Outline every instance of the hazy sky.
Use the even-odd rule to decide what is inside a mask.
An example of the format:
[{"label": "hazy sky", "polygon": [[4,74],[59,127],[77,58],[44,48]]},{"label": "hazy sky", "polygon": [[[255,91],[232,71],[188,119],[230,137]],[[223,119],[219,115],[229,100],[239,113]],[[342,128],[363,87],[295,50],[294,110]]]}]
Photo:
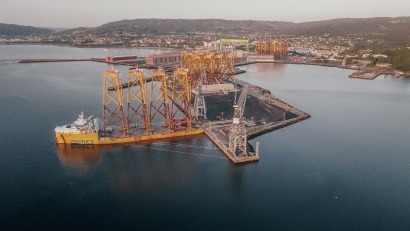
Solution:
[{"label": "hazy sky", "polygon": [[256,20],[302,22],[339,18],[397,17],[402,16],[410,16],[410,0],[280,0],[153,0],[113,0],[109,1],[103,0],[0,0],[0,23],[16,24],[43,27],[67,28],[83,26],[88,27],[98,26],[110,22],[126,19],[149,18],[176,19],[205,19],[212,18],[238,20]]}]

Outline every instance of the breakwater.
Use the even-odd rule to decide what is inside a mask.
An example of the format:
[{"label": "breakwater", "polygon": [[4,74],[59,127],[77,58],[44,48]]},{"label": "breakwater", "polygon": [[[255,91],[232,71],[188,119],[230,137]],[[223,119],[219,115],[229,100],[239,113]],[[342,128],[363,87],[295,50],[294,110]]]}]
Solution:
[{"label": "breakwater", "polygon": [[88,58],[86,59],[21,59],[17,62],[20,63],[35,63],[52,62],[72,62],[89,61],[100,61],[104,59]]}]

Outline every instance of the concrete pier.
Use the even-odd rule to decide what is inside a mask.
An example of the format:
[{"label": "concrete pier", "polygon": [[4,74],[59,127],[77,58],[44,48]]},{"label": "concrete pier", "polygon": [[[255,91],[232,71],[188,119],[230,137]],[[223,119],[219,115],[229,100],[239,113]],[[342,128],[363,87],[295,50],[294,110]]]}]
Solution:
[{"label": "concrete pier", "polygon": [[[247,139],[252,139],[264,134],[290,125],[304,120],[310,118],[310,115],[280,100],[272,95],[268,90],[255,86],[243,81],[237,80],[237,84],[239,88],[246,85],[250,85],[250,90],[248,94],[247,104],[245,106],[244,117],[241,122],[245,123]],[[257,161],[260,159],[259,153],[253,153],[248,151],[248,155],[242,156],[235,155],[229,148],[229,134],[232,123],[233,109],[234,93],[230,93],[225,95],[211,95],[205,96],[209,108],[208,118],[210,121],[202,123],[205,133],[220,149],[233,163],[241,163]]]},{"label": "concrete pier", "polygon": [[349,75],[349,78],[356,78],[368,80],[372,80],[378,77],[381,73],[381,72],[374,71],[370,70],[362,70],[355,72]]},{"label": "concrete pier", "polygon": [[[229,149],[229,134],[224,132],[225,127],[230,127],[232,121],[227,121],[224,123],[210,123],[206,125],[203,126],[205,133],[231,161],[236,164],[249,162],[258,161],[260,158],[258,154],[254,154],[243,156],[237,156],[230,150]],[[249,150],[248,153],[249,154]]]},{"label": "concrete pier", "polygon": [[364,70],[360,70],[353,73],[348,76],[351,78],[356,78],[368,80],[372,80],[376,78],[381,75],[391,75],[393,76],[397,74],[395,71],[379,69],[366,69]]}]

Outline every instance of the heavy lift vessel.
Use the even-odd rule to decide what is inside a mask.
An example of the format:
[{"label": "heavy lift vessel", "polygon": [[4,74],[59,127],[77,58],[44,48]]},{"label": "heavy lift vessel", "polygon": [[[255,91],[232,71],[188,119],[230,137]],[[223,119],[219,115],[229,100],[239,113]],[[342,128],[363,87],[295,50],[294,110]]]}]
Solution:
[{"label": "heavy lift vessel", "polygon": [[[191,108],[190,104],[191,98],[191,84],[187,74],[188,70],[180,69],[176,70],[172,76],[168,78],[163,70],[159,69],[152,73],[152,79],[149,90],[147,91],[147,79],[141,70],[136,68],[131,68],[128,73],[128,89],[126,109],[126,113],[124,113],[124,105],[122,82],[118,71],[111,70],[104,73],[103,101],[103,111],[102,128],[100,129],[99,121],[92,116],[86,117],[81,113],[73,123],[55,127],[56,143],[67,144],[108,144],[131,143],[152,140],[195,135],[204,133],[203,128],[192,128]],[[149,93],[149,103],[147,92]]]}]

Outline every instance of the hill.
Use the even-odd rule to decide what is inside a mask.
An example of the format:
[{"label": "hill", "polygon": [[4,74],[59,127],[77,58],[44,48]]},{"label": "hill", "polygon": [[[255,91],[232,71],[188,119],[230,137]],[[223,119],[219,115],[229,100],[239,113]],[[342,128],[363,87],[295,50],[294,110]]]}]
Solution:
[{"label": "hill", "polygon": [[410,17],[401,17],[395,18],[384,17],[380,18],[349,18],[299,23],[272,21],[234,20],[210,19],[142,19],[124,20],[108,23],[97,27],[87,28],[83,27],[56,32],[56,30],[26,26],[0,23],[0,35],[7,36],[42,35],[47,35],[54,33],[58,36],[69,36],[74,35],[78,37],[91,35],[107,37],[114,35],[122,35],[122,37],[128,37],[158,35],[185,35],[193,33],[199,34],[204,33],[211,35],[215,38],[226,37],[247,37],[253,39],[271,39],[279,35],[304,36],[321,36],[325,34],[332,36],[352,36],[355,38],[362,38],[364,42],[369,39],[373,40],[377,43],[378,41],[385,46],[410,46]]},{"label": "hill", "polygon": [[133,20],[123,20],[109,23],[93,28],[78,28],[65,31],[67,33],[73,32],[92,33],[98,35],[104,34],[121,33],[155,34],[180,34],[196,32],[201,33],[253,33],[271,31],[279,32],[281,28],[291,27],[293,23],[285,22],[256,21],[248,20],[233,20],[211,19],[135,19]]},{"label": "hill", "polygon": [[79,28],[63,31],[64,34],[74,34],[78,35],[85,34],[103,35],[112,34],[159,35],[197,33],[212,33],[216,35],[256,35],[254,34],[274,36],[278,35],[313,36],[320,36],[326,34],[333,36],[340,36],[353,35],[357,37],[377,37],[392,45],[397,44],[406,44],[410,45],[410,17],[402,17],[396,18],[385,17],[381,18],[349,18],[310,22],[299,23],[271,21],[233,20],[211,19],[146,19],[123,20],[109,23],[93,28]]},{"label": "hill", "polygon": [[392,18],[385,17],[381,18],[354,18],[336,19],[323,21],[309,22],[295,24],[295,28],[288,28],[290,33],[294,32],[295,35],[306,35],[319,36],[325,34],[329,34],[335,36],[341,36],[352,35],[358,37],[370,37],[383,39],[386,43],[391,45],[400,44],[410,44],[410,17],[406,17]]},{"label": "hill", "polygon": [[0,23],[0,35],[7,36],[18,36],[37,35],[43,35],[52,33],[53,31],[49,29],[40,28],[36,27],[28,26],[24,26],[12,24],[8,24]]}]

